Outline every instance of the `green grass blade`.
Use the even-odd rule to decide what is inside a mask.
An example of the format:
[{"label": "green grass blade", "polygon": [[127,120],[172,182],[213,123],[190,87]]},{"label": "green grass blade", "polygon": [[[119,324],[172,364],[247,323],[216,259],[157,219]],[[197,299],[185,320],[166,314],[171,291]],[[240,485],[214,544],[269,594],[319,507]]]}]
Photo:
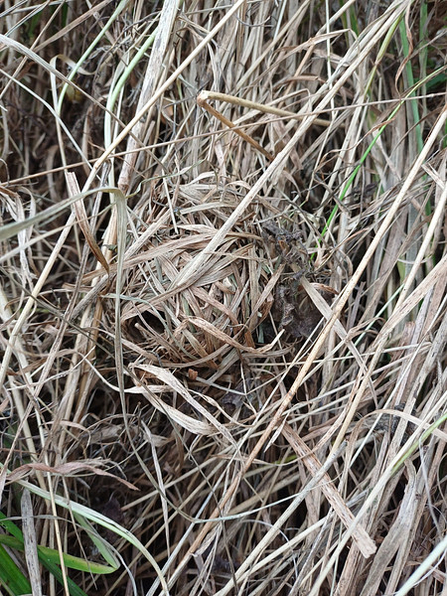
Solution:
[{"label": "green grass blade", "polygon": [[[69,568],[97,574],[105,574],[114,572],[117,568],[117,563],[115,559],[111,559],[111,565],[105,565],[100,563],[87,561],[79,557],[63,553],[64,563]],[[0,525],[4,527],[11,535],[0,535],[0,544],[4,544],[12,548],[22,551],[24,550],[24,541],[22,532],[12,521],[8,520],[4,514],[0,511]],[[52,563],[59,563],[59,553],[57,550],[42,546],[38,546],[39,557],[43,562],[48,561]],[[99,541],[95,540],[94,544],[99,548]],[[92,531],[88,527],[86,528],[91,537]],[[100,550],[104,551],[104,547]]]},{"label": "green grass blade", "polygon": [[0,543],[0,585],[10,594],[14,596],[31,593],[31,585],[2,545]]}]

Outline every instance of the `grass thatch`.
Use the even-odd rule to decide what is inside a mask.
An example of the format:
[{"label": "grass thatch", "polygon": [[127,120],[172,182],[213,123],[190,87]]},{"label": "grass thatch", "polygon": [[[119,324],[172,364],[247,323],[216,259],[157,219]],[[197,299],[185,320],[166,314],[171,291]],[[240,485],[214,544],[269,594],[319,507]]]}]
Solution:
[{"label": "grass thatch", "polygon": [[443,2],[331,3],[280,1],[219,3],[83,2],[23,2],[3,3],[1,25],[1,222],[0,233],[1,389],[0,582],[6,594],[197,595],[434,595],[447,593],[445,492],[447,283],[446,220],[446,23]]}]

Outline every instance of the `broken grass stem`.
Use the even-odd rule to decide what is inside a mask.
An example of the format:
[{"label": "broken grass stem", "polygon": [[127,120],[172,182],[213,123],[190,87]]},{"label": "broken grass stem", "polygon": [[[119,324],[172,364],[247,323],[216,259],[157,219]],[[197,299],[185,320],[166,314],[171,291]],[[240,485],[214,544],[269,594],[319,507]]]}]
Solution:
[{"label": "broken grass stem", "polygon": [[[266,113],[294,119],[300,119],[310,114],[300,114],[250,101],[226,94],[210,91],[202,90],[197,97],[197,104],[237,134],[271,161],[275,158],[250,136],[239,128],[230,120],[209,104],[208,99],[221,101]],[[315,117],[313,123],[317,125],[326,127],[330,125],[329,121]]]},{"label": "broken grass stem", "polygon": [[236,127],[236,125],[207,103],[206,98],[212,95],[210,92],[201,92],[197,98],[197,104],[201,107],[239,135],[243,139],[260,152],[271,161],[275,158],[258,143],[247,134],[240,129]]}]

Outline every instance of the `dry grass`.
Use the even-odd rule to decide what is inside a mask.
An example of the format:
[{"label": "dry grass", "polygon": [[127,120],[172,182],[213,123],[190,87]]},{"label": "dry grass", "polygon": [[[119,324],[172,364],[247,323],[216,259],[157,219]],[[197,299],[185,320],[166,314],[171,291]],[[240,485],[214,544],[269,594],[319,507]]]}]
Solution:
[{"label": "dry grass", "polygon": [[[120,2],[32,4],[27,1],[3,4],[0,39],[2,132],[0,253],[2,472],[0,476],[1,512],[22,527],[28,552],[13,554],[36,594],[76,594],[74,584],[86,594],[341,595],[447,594],[445,555],[447,508],[445,500],[447,269],[445,204],[446,200],[445,8],[441,2],[341,3],[274,1],[229,4]],[[38,545],[68,553],[93,562],[98,549],[118,570],[112,575],[89,574],[62,563],[62,585],[45,569],[32,572],[33,530]]]}]

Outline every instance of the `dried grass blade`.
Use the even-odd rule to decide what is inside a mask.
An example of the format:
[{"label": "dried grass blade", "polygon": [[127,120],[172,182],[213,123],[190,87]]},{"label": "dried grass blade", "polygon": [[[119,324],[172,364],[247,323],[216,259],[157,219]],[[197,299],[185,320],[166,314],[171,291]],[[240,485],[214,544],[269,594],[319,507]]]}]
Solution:
[{"label": "dried grass blade", "polygon": [[[148,373],[152,376],[158,379],[173,390],[177,392],[198,412],[224,437],[230,442],[233,443],[232,437],[228,430],[198,402],[170,371],[162,368],[147,364],[136,364],[135,367]],[[174,408],[170,408],[171,413]]]},{"label": "dried grass blade", "polygon": [[409,478],[396,520],[389,529],[375,557],[360,596],[366,596],[377,593],[380,584],[383,579],[384,571],[390,563],[396,553],[406,542],[411,532],[411,522],[414,518],[418,505],[416,474],[414,467],[409,461],[406,465]]},{"label": "dried grass blade", "polygon": [[21,498],[22,528],[26,560],[33,596],[41,596],[42,592],[41,581],[37,548],[37,543],[33,510],[30,494],[28,489],[24,489]]},{"label": "dried grass blade", "polygon": [[381,331],[381,337],[382,334],[386,336],[408,313],[412,311],[419,302],[435,285],[439,283],[443,286],[445,286],[447,278],[447,255],[445,255],[406,299],[400,304],[396,308],[393,313],[385,324]]},{"label": "dried grass blade", "polygon": [[[76,214],[78,224],[81,229],[88,244],[92,252],[105,271],[109,274],[109,266],[97,243],[88,223],[88,218],[83,200],[82,198],[78,201],[75,201],[73,206]],[[79,186],[75,174],[71,172],[67,172],[66,178],[70,196],[74,197],[81,194]]]},{"label": "dried grass blade", "polygon": [[[267,105],[237,97],[228,94],[205,90],[202,90],[197,99],[198,104],[206,103],[208,99],[212,99],[220,101],[224,101],[235,105],[244,107],[265,113],[293,119],[301,119],[312,114],[299,114],[286,110]],[[321,126],[329,126],[331,123],[325,119],[315,118],[314,123]]]},{"label": "dried grass blade", "polygon": [[170,419],[186,430],[196,435],[200,435],[207,436],[212,435],[215,431],[214,427],[208,423],[197,420],[189,416],[184,414],[177,409],[160,399],[157,395],[141,384],[140,391],[144,395],[154,408],[165,415]]},{"label": "dried grass blade", "polygon": [[207,44],[211,41],[224,25],[237,11],[246,0],[238,0],[233,6],[218,23],[205,37],[166,81],[141,109],[136,114],[132,120],[126,126],[114,141],[112,145],[105,150],[101,156],[95,163],[92,171],[86,183],[84,188],[89,188],[93,181],[98,170],[115,150],[118,145],[125,139],[133,128],[145,115],[156,102],[177,78],[187,66],[191,63]]},{"label": "dried grass blade", "polygon": [[[352,537],[363,556],[367,558],[376,552],[377,548],[374,542],[363,527],[357,524],[354,516],[344,501],[328,474],[323,477],[321,484],[321,489],[335,512],[347,529],[352,530]],[[295,452],[298,458],[300,458],[313,477],[321,468],[321,464],[312,452],[292,428],[286,422],[282,428],[282,433],[286,438]]]},{"label": "dried grass blade", "polygon": [[261,152],[266,158],[273,162],[274,156],[267,151],[258,143],[251,137],[241,129],[237,127],[234,123],[214,108],[206,101],[203,92],[197,96],[197,104],[229,128],[235,133],[257,150]]},{"label": "dried grass blade", "polygon": [[148,62],[144,80],[136,111],[138,114],[141,110],[145,112],[145,118],[140,118],[129,133],[126,155],[118,182],[118,187],[122,190],[124,194],[127,194],[137,158],[139,154],[136,150],[138,146],[143,144],[144,136],[144,132],[148,125],[150,114],[150,110],[145,110],[145,106],[151,99],[154,93],[156,83],[162,72],[163,63],[166,58],[167,49],[175,19],[178,4],[178,0],[165,0],[161,10],[159,23],[150,58]]},{"label": "dried grass blade", "polygon": [[[336,455],[332,454],[324,463],[321,467],[306,485],[283,512],[257,545],[236,571],[235,577],[239,582],[246,573],[250,574],[254,564],[259,557],[273,540],[280,530],[307,495],[321,482],[330,467],[333,465]],[[216,596],[226,596],[234,587],[232,578],[225,586],[214,595]],[[220,515],[219,510],[213,515]],[[202,532],[198,537],[202,537]],[[193,545],[191,549],[198,545]]]},{"label": "dried grass blade", "polygon": [[219,329],[206,320],[196,317],[191,317],[185,322],[198,327],[209,333],[224,343],[229,345],[243,352],[247,352],[251,354],[262,355],[267,353],[272,349],[279,339],[281,335],[280,332],[273,342],[261,348],[253,348],[242,344]]}]

